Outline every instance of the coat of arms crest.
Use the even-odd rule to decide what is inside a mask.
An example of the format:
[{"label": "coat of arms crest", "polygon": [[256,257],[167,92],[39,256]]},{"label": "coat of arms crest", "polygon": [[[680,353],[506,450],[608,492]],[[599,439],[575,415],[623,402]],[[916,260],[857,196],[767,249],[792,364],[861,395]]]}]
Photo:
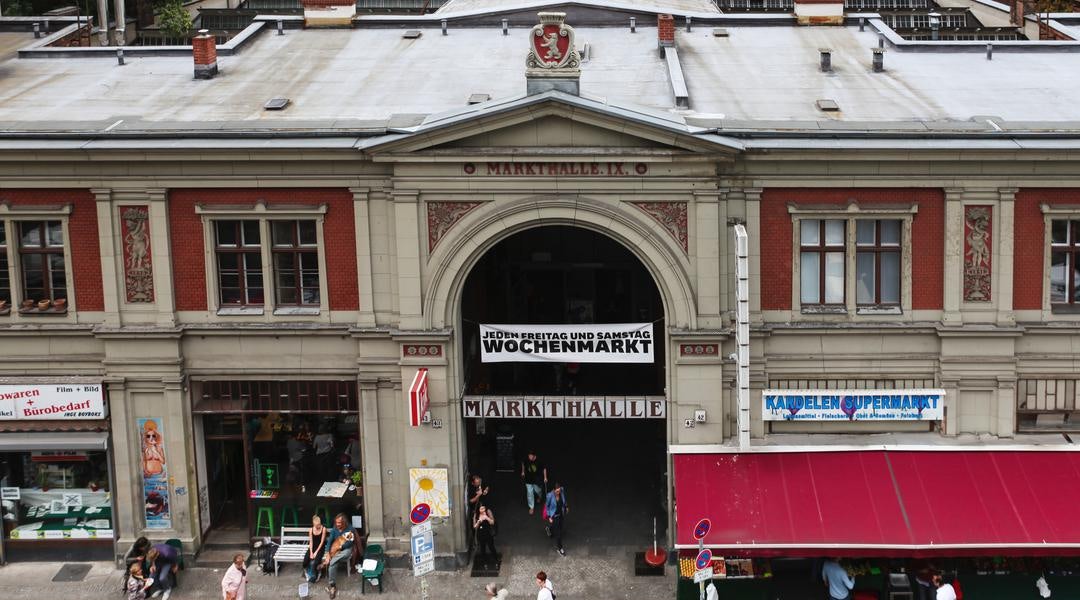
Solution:
[{"label": "coat of arms crest", "polygon": [[530,37],[530,50],[526,65],[528,69],[562,69],[575,70],[580,67],[580,59],[574,43],[574,32],[573,28],[565,24],[565,13],[553,12],[542,12],[538,14],[541,22],[532,29]]}]

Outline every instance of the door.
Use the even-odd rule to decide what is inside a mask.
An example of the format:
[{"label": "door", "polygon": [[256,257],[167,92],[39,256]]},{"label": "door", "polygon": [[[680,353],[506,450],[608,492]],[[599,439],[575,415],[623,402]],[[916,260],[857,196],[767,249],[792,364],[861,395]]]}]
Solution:
[{"label": "door", "polygon": [[245,476],[246,472],[243,441],[241,438],[207,436],[206,443],[207,472],[211,525],[213,529],[235,529],[247,531],[248,526],[248,507]]}]

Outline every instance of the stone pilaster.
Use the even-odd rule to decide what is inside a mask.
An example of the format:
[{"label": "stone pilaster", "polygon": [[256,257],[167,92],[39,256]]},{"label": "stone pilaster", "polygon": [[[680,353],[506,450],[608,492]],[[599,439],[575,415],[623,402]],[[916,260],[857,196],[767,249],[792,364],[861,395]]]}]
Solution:
[{"label": "stone pilaster", "polygon": [[960,307],[961,305],[963,278],[964,220],[962,199],[965,191],[961,188],[945,188],[945,211],[944,278],[943,287],[944,291],[942,323],[946,325],[955,326],[964,324]]},{"label": "stone pilaster", "polygon": [[423,328],[423,304],[420,262],[419,210],[420,206],[419,192],[394,190],[393,194],[394,232],[395,232],[399,312],[399,328],[406,330],[414,330]]},{"label": "stone pilaster", "polygon": [[721,279],[722,275],[720,242],[723,237],[721,230],[726,226],[719,216],[720,192],[710,191],[695,192],[693,207],[693,237],[694,243],[692,259],[695,267],[698,307],[698,327],[708,329],[723,327],[721,316]]},{"label": "stone pilaster", "polygon": [[357,248],[358,289],[359,307],[357,326],[362,327],[374,327],[376,323],[374,305],[373,267],[372,254],[372,223],[370,217],[368,188],[349,188],[353,195],[355,227]]},{"label": "stone pilaster", "polygon": [[382,458],[380,448],[380,435],[377,381],[361,379],[358,384],[361,408],[361,439],[363,455],[364,498],[366,519],[365,528],[369,535],[369,543],[383,544],[386,539],[384,519],[382,473]]},{"label": "stone pilaster", "polygon": [[1013,307],[1013,271],[1015,236],[1015,198],[1018,188],[999,188],[999,192],[996,234],[997,241],[993,264],[995,285],[994,293],[997,306],[997,324],[1003,326],[1015,326],[1015,313]]},{"label": "stone pilaster", "polygon": [[[742,189],[745,199],[746,226],[748,234],[748,258],[750,278],[749,307],[751,326],[763,324],[763,319],[761,313],[761,282],[760,278],[761,268],[761,237],[762,233],[760,212],[762,188],[750,187]],[[728,250],[734,253],[733,246]]]},{"label": "stone pilaster", "polygon": [[105,314],[104,325],[117,328],[120,324],[119,306],[123,295],[122,283],[123,278],[118,270],[119,263],[117,257],[119,247],[116,241],[114,222],[112,188],[94,188],[90,192],[95,196],[98,228],[99,249],[100,253],[103,295]]},{"label": "stone pilaster", "polygon": [[167,198],[167,190],[163,188],[153,188],[145,190],[145,198],[149,201],[150,213],[150,229],[151,257],[154,276],[155,302],[158,326],[169,327],[176,325],[174,284],[172,270],[172,263]]}]

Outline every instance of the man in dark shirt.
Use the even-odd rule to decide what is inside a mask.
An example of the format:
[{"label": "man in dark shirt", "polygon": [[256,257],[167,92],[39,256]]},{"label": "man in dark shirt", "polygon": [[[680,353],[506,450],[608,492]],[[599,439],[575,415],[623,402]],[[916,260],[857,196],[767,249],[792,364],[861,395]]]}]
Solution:
[{"label": "man in dark shirt", "polygon": [[484,484],[481,475],[473,474],[470,479],[470,483],[467,490],[469,510],[469,523],[474,519],[479,505],[482,501],[486,506],[491,506],[491,500],[489,496],[490,487]]},{"label": "man in dark shirt", "polygon": [[547,470],[545,465],[539,461],[535,451],[529,449],[526,459],[521,464],[521,476],[525,486],[529,514],[533,515],[535,511],[535,500],[538,498],[544,498],[544,489],[547,483]]}]

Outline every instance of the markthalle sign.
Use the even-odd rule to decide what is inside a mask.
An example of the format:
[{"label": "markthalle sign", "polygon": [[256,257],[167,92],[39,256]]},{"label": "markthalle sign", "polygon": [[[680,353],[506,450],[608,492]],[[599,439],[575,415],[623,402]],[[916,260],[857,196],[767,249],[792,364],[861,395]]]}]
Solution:
[{"label": "markthalle sign", "polygon": [[520,362],[603,363],[652,363],[654,359],[654,340],[652,323],[624,323],[618,324],[560,325],[524,325],[480,324],[481,357],[483,363]]}]

